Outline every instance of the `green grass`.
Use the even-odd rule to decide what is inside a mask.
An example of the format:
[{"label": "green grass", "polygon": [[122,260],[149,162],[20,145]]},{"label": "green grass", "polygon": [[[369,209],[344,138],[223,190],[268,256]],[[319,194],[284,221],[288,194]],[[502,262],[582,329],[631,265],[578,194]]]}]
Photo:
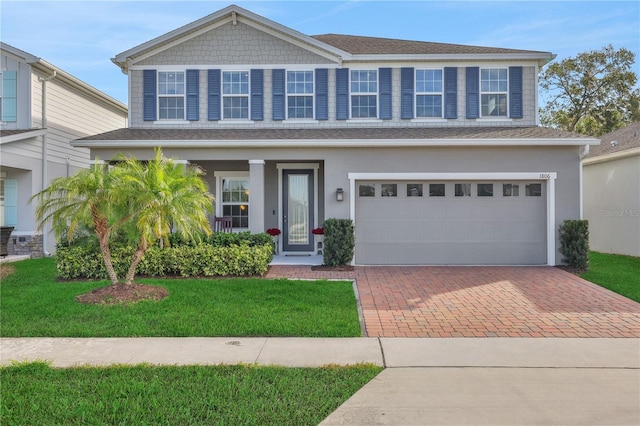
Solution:
[{"label": "green grass", "polygon": [[0,369],[2,384],[2,411],[0,423],[4,425],[60,425],[64,424],[121,425],[316,425],[383,369],[373,366],[310,368],[290,368],[243,366],[213,366],[161,367],[144,365],[103,368],[84,368],[54,369],[43,363],[18,364]]},{"label": "green grass", "polygon": [[590,252],[589,267],[588,271],[580,275],[583,278],[615,292],[635,301],[640,302],[640,258],[628,256],[611,254],[605,254],[597,252]]},{"label": "green grass", "polygon": [[0,282],[0,315],[1,333],[3,337],[123,337],[150,336],[158,337],[257,336],[338,337],[361,336],[354,292],[351,282],[270,280],[259,278],[220,279],[140,279],[141,283],[159,285],[169,290],[169,298],[156,302],[147,301],[125,305],[83,305],[74,300],[76,296],[108,284],[108,282],[56,282],[55,262],[52,258],[30,260],[14,263],[15,272]]}]

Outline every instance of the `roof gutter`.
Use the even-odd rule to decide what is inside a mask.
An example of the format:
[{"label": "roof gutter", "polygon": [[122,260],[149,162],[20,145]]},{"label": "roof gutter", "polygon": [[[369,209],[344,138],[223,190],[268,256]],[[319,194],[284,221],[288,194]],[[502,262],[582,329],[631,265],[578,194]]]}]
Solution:
[{"label": "roof gutter", "polygon": [[149,148],[153,147],[174,148],[233,148],[238,149],[271,148],[275,149],[282,148],[368,148],[373,147],[380,148],[417,147],[463,147],[528,146],[572,146],[595,145],[599,144],[599,139],[581,138],[569,138],[565,139],[400,139],[396,140],[382,139],[330,139],[284,140],[280,139],[256,140],[142,140],[77,140],[70,142],[73,147],[100,148]]}]

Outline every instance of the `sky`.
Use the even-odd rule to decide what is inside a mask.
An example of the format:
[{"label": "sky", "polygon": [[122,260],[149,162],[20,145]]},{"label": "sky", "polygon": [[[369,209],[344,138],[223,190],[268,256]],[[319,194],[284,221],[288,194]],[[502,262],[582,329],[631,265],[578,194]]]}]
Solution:
[{"label": "sky", "polygon": [[545,51],[557,54],[557,61],[611,44],[617,49],[624,47],[634,52],[637,58],[633,70],[640,76],[640,0],[609,1],[433,1],[429,0],[399,1],[343,0],[305,1],[158,1],[54,1],[0,0],[0,40],[51,63],[123,103],[127,104],[127,78],[110,60],[118,54],[161,35],[234,4],[307,35],[333,33],[472,45]]}]

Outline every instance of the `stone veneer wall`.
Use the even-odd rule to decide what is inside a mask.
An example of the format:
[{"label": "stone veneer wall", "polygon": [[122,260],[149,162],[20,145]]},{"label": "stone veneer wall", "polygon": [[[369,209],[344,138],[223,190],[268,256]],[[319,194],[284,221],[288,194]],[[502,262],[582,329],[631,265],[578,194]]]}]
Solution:
[{"label": "stone veneer wall", "polygon": [[38,258],[43,257],[43,234],[37,234],[35,235],[11,235],[8,244],[8,251],[9,255],[31,255],[32,258]]}]

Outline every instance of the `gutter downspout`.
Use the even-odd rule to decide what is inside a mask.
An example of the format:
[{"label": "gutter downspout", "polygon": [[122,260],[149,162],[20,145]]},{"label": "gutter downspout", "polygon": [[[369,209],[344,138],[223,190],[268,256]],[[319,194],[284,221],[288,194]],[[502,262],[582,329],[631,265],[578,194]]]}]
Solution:
[{"label": "gutter downspout", "polygon": [[[57,71],[54,70],[51,76],[44,78],[39,77],[38,81],[42,83],[41,105],[42,109],[42,122],[41,127],[46,131],[42,136],[42,167],[41,171],[42,175],[41,184],[41,190],[45,189],[48,183],[47,179],[48,169],[47,165],[48,149],[47,138],[48,132],[47,127],[48,125],[46,111],[46,83],[54,79],[57,75]],[[47,250],[47,237],[48,233],[46,229],[43,229],[43,256],[50,256],[50,254]]]},{"label": "gutter downspout", "polygon": [[589,154],[590,150],[590,145],[584,145],[579,154],[580,161],[579,180],[579,189],[580,211],[580,220],[584,220],[583,190],[583,169],[582,160]]}]

